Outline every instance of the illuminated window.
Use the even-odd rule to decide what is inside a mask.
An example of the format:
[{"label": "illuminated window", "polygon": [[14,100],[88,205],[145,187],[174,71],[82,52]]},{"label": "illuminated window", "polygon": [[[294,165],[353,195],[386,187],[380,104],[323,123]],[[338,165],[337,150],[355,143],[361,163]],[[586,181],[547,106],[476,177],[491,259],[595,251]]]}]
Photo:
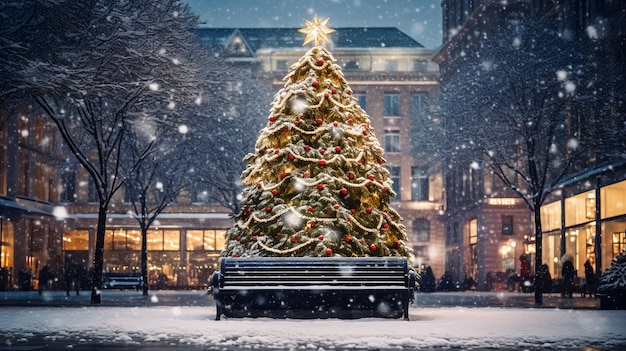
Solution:
[{"label": "illuminated window", "polygon": [[391,181],[393,182],[392,187],[393,191],[397,194],[395,198],[399,199],[401,198],[400,194],[401,178],[401,168],[398,166],[391,166],[387,168],[389,168],[390,176]]},{"label": "illuminated window", "polygon": [[89,249],[89,232],[85,230],[76,230],[78,231],[73,231],[63,234],[63,243],[62,247],[64,251],[85,251]]},{"label": "illuminated window", "polygon": [[187,230],[187,236],[186,247],[187,251],[191,251],[208,250],[208,251],[223,250],[225,245],[225,238],[224,236],[225,230]]},{"label": "illuminated window", "polygon": [[147,250],[159,250],[174,251],[179,250],[180,246],[180,232],[177,230],[150,230],[147,234]]}]

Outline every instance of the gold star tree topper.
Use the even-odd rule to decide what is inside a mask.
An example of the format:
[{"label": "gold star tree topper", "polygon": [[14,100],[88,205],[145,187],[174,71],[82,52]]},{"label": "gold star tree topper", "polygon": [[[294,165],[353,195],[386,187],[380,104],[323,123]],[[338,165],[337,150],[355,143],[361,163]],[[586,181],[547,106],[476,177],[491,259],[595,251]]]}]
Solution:
[{"label": "gold star tree topper", "polygon": [[328,34],[336,31],[335,30],[327,27],[326,25],[329,20],[329,17],[320,22],[316,13],[314,16],[313,22],[304,19],[304,23],[306,24],[307,28],[297,30],[302,33],[306,34],[305,40],[303,46],[307,44],[312,41],[314,41],[315,46],[319,46],[320,42],[330,42],[327,35]]}]

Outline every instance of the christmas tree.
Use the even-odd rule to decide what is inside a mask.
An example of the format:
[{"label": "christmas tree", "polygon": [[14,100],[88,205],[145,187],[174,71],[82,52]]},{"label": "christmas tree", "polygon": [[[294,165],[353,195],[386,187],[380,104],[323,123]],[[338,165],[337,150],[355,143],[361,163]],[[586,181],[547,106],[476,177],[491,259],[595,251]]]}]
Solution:
[{"label": "christmas tree", "polygon": [[242,193],[241,210],[235,217],[235,225],[226,233],[227,245],[221,256],[228,257],[272,256],[411,256],[411,250],[405,245],[406,233],[399,214],[389,206],[390,198],[395,195],[380,145],[371,126],[368,116],[358,103],[331,53],[319,45],[319,40],[328,41],[326,34],[334,31],[326,27],[327,19],[321,22],[315,17],[313,22],[305,21],[307,28],[299,30],[307,34],[305,45],[312,40],[316,44],[291,67],[283,88],[275,94],[266,127],[261,130],[253,153],[246,156],[247,167],[241,177],[246,187]]}]

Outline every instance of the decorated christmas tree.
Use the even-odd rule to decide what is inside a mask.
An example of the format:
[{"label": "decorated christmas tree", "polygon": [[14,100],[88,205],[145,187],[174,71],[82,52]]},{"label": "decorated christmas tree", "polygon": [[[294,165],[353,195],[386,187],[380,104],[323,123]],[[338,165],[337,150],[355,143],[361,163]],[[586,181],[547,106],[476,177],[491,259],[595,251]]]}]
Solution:
[{"label": "decorated christmas tree", "polygon": [[326,27],[327,19],[320,22],[316,15],[313,22],[305,21],[307,28],[299,30],[307,34],[305,45],[312,40],[316,44],[291,67],[283,88],[275,94],[266,127],[261,130],[253,152],[244,158],[248,165],[241,177],[246,187],[242,193],[241,210],[235,217],[235,225],[226,232],[226,247],[221,255],[225,257],[275,256],[411,256],[411,251],[406,245],[406,233],[399,214],[388,205],[391,197],[395,196],[381,147],[374,133],[368,116],[358,103],[331,53],[319,45],[319,41],[328,41],[326,34],[334,31]]}]

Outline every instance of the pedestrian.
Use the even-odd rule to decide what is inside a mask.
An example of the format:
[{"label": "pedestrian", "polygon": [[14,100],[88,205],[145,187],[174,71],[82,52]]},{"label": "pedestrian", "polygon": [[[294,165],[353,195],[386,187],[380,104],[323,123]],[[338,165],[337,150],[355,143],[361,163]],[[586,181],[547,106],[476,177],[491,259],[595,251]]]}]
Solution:
[{"label": "pedestrian", "polygon": [[66,296],[70,296],[70,290],[72,290],[73,285],[77,296],[79,295],[80,283],[79,275],[78,274],[77,265],[73,264],[71,258],[67,258],[65,263],[64,270],[64,275],[66,291]]},{"label": "pedestrian", "polygon": [[522,254],[519,259],[520,259],[520,279],[519,288],[524,292],[529,292],[531,284],[530,283],[531,279],[530,260],[526,255]]},{"label": "pedestrian", "polygon": [[572,298],[573,294],[574,286],[574,279],[576,275],[576,270],[575,272],[574,266],[572,262],[572,256],[565,254],[562,258],[562,276],[563,280],[562,285],[562,297],[567,297]]},{"label": "pedestrian", "polygon": [[539,289],[540,292],[549,294],[552,290],[552,279],[550,274],[548,265],[543,263],[540,267],[540,270],[535,281],[536,289]]},{"label": "pedestrian", "polygon": [[43,290],[50,290],[50,285],[53,279],[54,279],[54,275],[52,271],[50,270],[50,266],[46,263],[41,269],[39,273],[39,285],[38,292],[39,290],[39,295],[41,295]]},{"label": "pedestrian", "polygon": [[584,264],[585,270],[585,283],[583,287],[583,298],[587,295],[591,296],[596,297],[597,283],[598,283],[596,274],[595,274],[592,266],[588,259]]}]

